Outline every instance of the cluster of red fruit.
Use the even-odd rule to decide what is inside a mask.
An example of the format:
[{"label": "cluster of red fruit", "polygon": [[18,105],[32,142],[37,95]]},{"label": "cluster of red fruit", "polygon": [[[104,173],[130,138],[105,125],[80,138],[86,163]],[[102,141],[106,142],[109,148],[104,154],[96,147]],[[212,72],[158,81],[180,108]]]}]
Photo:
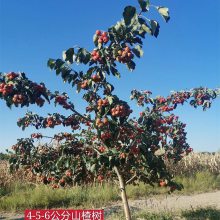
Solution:
[{"label": "cluster of red fruit", "polygon": [[18,104],[22,104],[25,100],[26,99],[24,95],[20,94],[15,94],[12,99],[13,103]]},{"label": "cluster of red fruit", "polygon": [[3,96],[6,96],[12,93],[13,92],[13,88],[14,88],[13,84],[10,84],[0,83],[0,94],[1,92]]},{"label": "cluster of red fruit", "polygon": [[97,149],[102,153],[104,153],[106,151],[106,147],[105,146],[101,146]]},{"label": "cluster of red fruit", "polygon": [[131,50],[127,45],[124,49],[120,50],[118,50],[116,58],[117,61],[123,63],[127,63],[132,59],[133,59],[134,56]]},{"label": "cluster of red fruit", "polygon": [[34,133],[30,136],[33,138],[39,139],[42,138],[42,134],[40,133]]},{"label": "cluster of red fruit", "polygon": [[205,94],[199,93],[195,96],[197,100],[196,104],[197,102],[198,105],[202,105],[204,100],[207,99],[205,100],[210,100]]},{"label": "cluster of red fruit", "polygon": [[158,127],[156,130],[161,133],[165,134],[169,131],[169,127],[165,126],[160,126],[162,127]]},{"label": "cluster of red fruit", "polygon": [[[119,135],[119,139],[123,141],[126,141],[128,138],[129,136],[129,139],[134,139],[135,135],[132,129],[124,126],[120,126],[119,128],[120,130]],[[117,146],[119,147],[115,147],[118,148],[120,151],[121,146]]]},{"label": "cluster of red fruit", "polygon": [[38,83],[33,83],[32,86],[35,91],[39,93],[43,93],[47,90],[46,89],[44,85],[36,84]]},{"label": "cluster of red fruit", "polygon": [[101,63],[102,62],[102,58],[100,52],[96,50],[93,50],[91,54],[92,56],[92,60],[97,61]]},{"label": "cluster of red fruit", "polygon": [[65,176],[64,176],[58,181],[59,180],[54,177],[50,177],[42,176],[40,177],[40,181],[44,183],[45,184],[47,184],[54,183],[51,185],[53,189],[59,188],[59,186],[60,186],[64,187],[67,180],[67,179],[72,177],[73,175],[72,171],[70,170],[66,170],[65,172]]},{"label": "cluster of red fruit", "polygon": [[141,154],[140,153],[140,148],[137,146],[132,146],[131,149],[131,153],[135,155]]},{"label": "cluster of red fruit", "polygon": [[9,73],[5,76],[10,80],[12,80],[19,76],[19,74],[12,72]]},{"label": "cluster of red fruit", "polygon": [[163,104],[167,102],[167,101],[168,100],[163,97],[159,97],[157,100],[159,104]]},{"label": "cluster of red fruit", "polygon": [[111,115],[115,117],[125,117],[129,115],[131,112],[132,114],[132,110],[127,107],[123,105],[119,105],[115,106],[115,107],[111,109]]},{"label": "cluster of red fruit", "polygon": [[173,115],[171,115],[165,119],[166,123],[170,125],[171,124],[172,124],[174,120],[178,120],[178,117]]},{"label": "cluster of red fruit", "polygon": [[72,126],[70,127],[74,130],[77,130],[79,127],[79,122],[75,117],[74,115],[73,115],[69,117],[63,121],[64,126]]},{"label": "cluster of red fruit", "polygon": [[110,132],[103,132],[105,133],[101,134],[101,139],[104,141],[111,138],[112,136]]},{"label": "cluster of red fruit", "polygon": [[175,104],[183,104],[188,98],[189,100],[190,94],[186,92],[187,93],[182,93],[176,94],[174,95],[174,99],[172,103]]},{"label": "cluster of red fruit", "polygon": [[110,105],[109,104],[109,103],[108,99],[99,99],[97,102],[98,107],[96,108],[99,110],[103,107]]},{"label": "cluster of red fruit", "polygon": [[105,117],[103,120],[99,118],[96,119],[96,125],[99,129],[100,128],[104,126],[107,126],[109,122],[108,123],[108,118]]},{"label": "cluster of red fruit", "polygon": [[65,104],[66,103],[67,97],[63,96],[56,96],[55,98],[55,102],[61,105]]},{"label": "cluster of red fruit", "polygon": [[60,141],[64,139],[69,140],[73,140],[74,139],[73,135],[70,134],[70,133],[64,132],[66,133],[62,133],[55,135],[54,134],[54,139],[58,141]]},{"label": "cluster of red fruit", "polygon": [[48,117],[46,120],[46,127],[54,128],[55,125],[58,125],[62,123],[60,120],[56,120],[52,117]]},{"label": "cluster of red fruit", "polygon": [[162,118],[155,121],[155,123],[154,123],[156,127],[158,127],[162,125],[168,123],[166,124],[170,124],[169,125],[173,123],[174,120],[178,120],[178,117],[173,115],[171,115],[163,119]]},{"label": "cluster of red fruit", "polygon": [[198,99],[200,99],[206,96],[202,93],[198,93],[195,97]]},{"label": "cluster of red fruit", "polygon": [[[54,181],[56,181],[56,178],[55,177],[51,177],[41,176],[40,179],[40,181],[44,183],[44,184],[48,184]],[[58,188],[60,187],[58,185],[57,187],[53,187],[53,185],[55,186],[55,184],[53,184],[52,186],[52,188]]]},{"label": "cluster of red fruit", "polygon": [[97,29],[96,34],[98,38],[98,43],[100,44],[107,43],[109,41],[109,37],[107,32],[103,32],[99,30],[98,31]]},{"label": "cluster of red fruit", "polygon": [[55,101],[55,103],[57,103],[62,106],[64,107],[62,108],[69,109],[71,108],[71,104],[70,106],[67,102],[67,97],[65,96],[56,96]]},{"label": "cluster of red fruit", "polygon": [[161,107],[157,110],[159,110],[163,112],[168,112],[174,110],[174,106],[170,106],[166,105]]}]

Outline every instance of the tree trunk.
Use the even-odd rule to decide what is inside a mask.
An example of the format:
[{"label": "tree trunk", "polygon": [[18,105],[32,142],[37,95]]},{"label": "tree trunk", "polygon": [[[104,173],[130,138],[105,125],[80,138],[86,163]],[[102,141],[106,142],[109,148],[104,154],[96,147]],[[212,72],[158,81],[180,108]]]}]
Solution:
[{"label": "tree trunk", "polygon": [[126,220],[131,220],[131,215],[129,206],[127,197],[126,192],[124,179],[122,175],[120,173],[117,167],[115,165],[114,169],[118,177],[119,181],[120,188],[122,201],[123,203],[125,216],[126,218]]}]

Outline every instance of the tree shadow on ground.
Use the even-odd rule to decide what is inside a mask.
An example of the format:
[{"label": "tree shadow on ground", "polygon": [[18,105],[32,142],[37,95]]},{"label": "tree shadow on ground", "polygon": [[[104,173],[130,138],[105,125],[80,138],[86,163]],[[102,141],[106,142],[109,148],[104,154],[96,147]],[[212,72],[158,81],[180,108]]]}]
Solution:
[{"label": "tree shadow on ground", "polygon": [[214,208],[199,208],[201,209],[186,211],[182,213],[182,217],[185,217],[185,219],[190,220],[220,220],[220,210],[218,210]]}]

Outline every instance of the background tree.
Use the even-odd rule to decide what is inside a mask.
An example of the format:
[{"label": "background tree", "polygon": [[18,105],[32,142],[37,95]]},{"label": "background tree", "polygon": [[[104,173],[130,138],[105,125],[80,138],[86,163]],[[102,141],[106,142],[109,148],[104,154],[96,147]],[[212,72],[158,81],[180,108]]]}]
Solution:
[{"label": "background tree", "polygon": [[[158,96],[152,99],[150,91],[131,91],[131,99],[136,101],[139,106],[145,107],[138,117],[130,118],[132,111],[128,103],[120,99],[114,92],[114,87],[108,80],[110,75],[120,78],[117,64],[124,64],[132,72],[135,68],[135,56],[139,58],[143,55],[142,44],[147,33],[157,38],[160,27],[158,22],[150,19],[145,16],[151,9],[159,12],[166,22],[170,19],[168,8],[151,5],[149,1],[138,0],[140,10],[132,6],[125,7],[123,14],[123,19],[106,31],[97,30],[94,35],[93,40],[95,47],[92,52],[77,46],[64,51],[62,59],[48,59],[48,67],[59,75],[64,82],[68,83],[79,92],[83,93],[83,99],[87,102],[86,113],[78,112],[67,94],[58,91],[52,92],[46,88],[44,83],[36,83],[28,79],[24,73],[1,73],[0,78],[0,98],[4,100],[8,107],[22,107],[35,104],[42,108],[46,102],[61,106],[68,112],[68,116],[63,115],[59,112],[43,116],[30,112],[18,120],[18,126],[24,129],[29,126],[33,126],[37,129],[44,128],[53,128],[59,125],[71,128],[72,132],[56,134],[52,137],[46,137],[39,133],[32,134],[31,138],[21,139],[12,147],[13,151],[10,158],[11,170],[17,169],[21,166],[40,176],[43,183],[48,184],[55,188],[78,184],[88,184],[96,180],[100,182],[104,180],[118,181],[124,206],[126,219],[131,219],[125,188],[127,184],[136,184],[140,181],[152,185],[156,183],[162,186],[167,186],[170,192],[176,190],[181,190],[183,186],[173,181],[173,177],[166,169],[165,160],[172,160],[177,162],[193,150],[186,141],[185,124],[179,121],[178,117],[172,113],[178,105],[183,104],[188,101],[194,107],[202,106],[204,110],[210,107],[212,102],[220,93],[219,89],[196,88],[187,91],[173,92],[167,97]],[[52,144],[36,145],[34,139],[48,138],[53,140]],[[74,64],[82,64],[88,67],[87,71],[76,71]]]}]

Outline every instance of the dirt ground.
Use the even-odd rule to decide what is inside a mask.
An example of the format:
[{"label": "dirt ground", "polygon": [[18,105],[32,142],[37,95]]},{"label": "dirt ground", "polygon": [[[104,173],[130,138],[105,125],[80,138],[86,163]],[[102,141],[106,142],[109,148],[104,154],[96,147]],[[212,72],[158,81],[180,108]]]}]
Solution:
[{"label": "dirt ground", "polygon": [[[185,210],[200,208],[212,207],[220,210],[220,191],[215,191],[217,192],[211,192],[192,195],[172,195],[152,197],[146,200],[135,200],[129,201],[130,206],[132,211],[139,211],[143,210],[147,211],[158,212],[164,211],[169,212],[177,212]],[[0,213],[0,219],[14,219],[20,220],[18,219],[23,219],[23,215],[19,213],[18,214],[12,213]],[[108,216],[112,213],[116,212],[122,209],[118,202],[117,204],[105,208],[105,215]]]}]

